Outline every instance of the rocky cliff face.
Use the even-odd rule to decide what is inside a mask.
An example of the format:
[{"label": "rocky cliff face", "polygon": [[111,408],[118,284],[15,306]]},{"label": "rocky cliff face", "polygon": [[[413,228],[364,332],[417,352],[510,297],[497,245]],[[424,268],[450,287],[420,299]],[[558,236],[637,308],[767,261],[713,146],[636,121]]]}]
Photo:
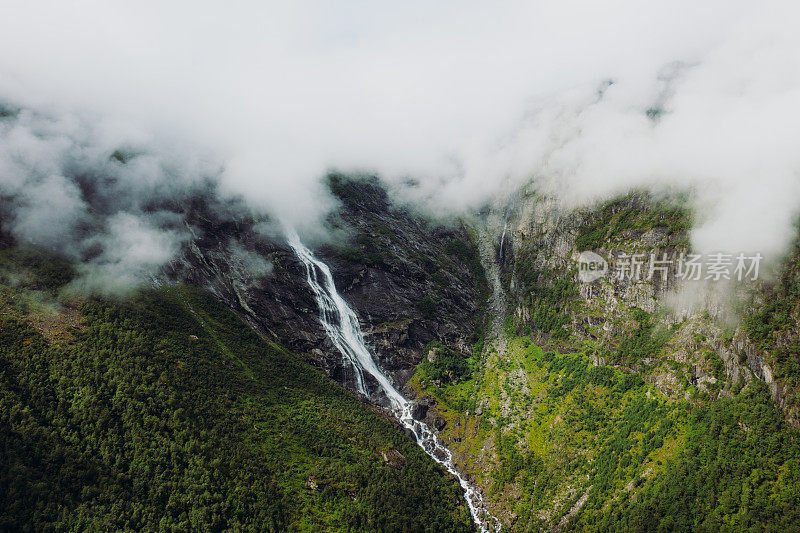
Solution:
[{"label": "rocky cliff face", "polygon": [[[331,267],[339,291],[359,314],[367,340],[383,368],[420,401],[414,416],[427,421],[454,452],[456,464],[487,497],[493,511],[510,529],[560,529],[583,516],[586,507],[596,514],[661,475],[681,450],[686,412],[735,395],[750,382],[763,380],[791,423],[796,421],[791,362],[796,336],[797,301],[790,276],[780,287],[762,288],[745,313],[755,319],[731,325],[721,300],[691,298],[698,290],[677,277],[676,264],[687,252],[691,216],[682,199],[636,192],[584,209],[570,209],[543,195],[524,195],[509,208],[484,214],[473,233],[462,225],[437,223],[392,203],[377,180],[331,177],[330,185],[341,204],[328,222],[333,233],[344,237],[314,251]],[[210,209],[200,201],[186,209],[186,223],[194,237],[169,275],[205,286],[262,332],[305,354],[342,384],[351,379],[320,327],[315,302],[305,282],[305,270],[279,236],[262,230],[264,224],[234,210]],[[578,264],[584,251],[594,252],[610,263],[606,275],[590,281],[582,279]],[[638,275],[619,275],[618,264],[636,254],[644,257]],[[632,465],[609,475],[594,461],[597,455]],[[666,271],[647,274],[654,258],[672,264]],[[473,344],[485,333],[491,339],[473,354]],[[613,433],[615,427],[639,428],[621,438]],[[632,464],[629,451],[641,448]],[[785,302],[770,310],[775,299]]]},{"label": "rocky cliff face", "polygon": [[[688,252],[687,233],[692,220],[680,197],[657,197],[638,191],[587,209],[566,209],[555,199],[533,194],[522,197],[510,208],[488,214],[472,234],[459,223],[442,224],[393,204],[378,181],[331,176],[329,185],[341,204],[329,221],[332,231],[345,237],[316,251],[331,266],[338,289],[360,315],[364,332],[381,365],[402,385],[409,379],[432,341],[438,341],[467,358],[480,334],[491,325],[484,312],[493,318],[495,337],[503,323],[519,334],[528,334],[538,344],[564,351],[588,349],[595,361],[641,374],[669,397],[716,397],[756,377],[767,382],[775,400],[795,419],[784,382],[775,379],[770,357],[739,327],[726,326],[720,305],[707,301],[682,301],[678,296],[687,289],[674,271],[681,255]],[[319,325],[316,304],[305,282],[305,272],[279,234],[267,230],[237,205],[211,206],[201,197],[185,207],[186,224],[194,237],[170,275],[207,287],[261,331],[274,336],[298,352],[305,353],[341,383],[349,382],[341,360]],[[595,281],[581,282],[577,269],[581,251],[592,250],[608,260],[610,272]],[[638,279],[619,275],[613,269],[625,254],[645,257]],[[670,262],[670,271],[647,277],[651,257]],[[791,350],[791,330],[785,330],[774,341]],[[624,342],[629,337],[643,338],[641,347]]]},{"label": "rocky cliff face", "polygon": [[[785,378],[776,378],[771,362],[780,351],[767,351],[751,337],[746,317],[755,315],[765,324],[765,338],[788,354],[794,349],[792,321],[797,315],[797,302],[778,305],[786,314],[784,327],[777,327],[775,312],[761,313],[767,299],[760,297],[733,322],[727,300],[736,288],[722,283],[695,284],[684,281],[677,270],[682,256],[690,253],[687,239],[692,217],[681,197],[635,192],[581,210],[566,208],[556,199],[525,193],[510,208],[494,213],[482,251],[485,270],[496,275],[494,302],[505,301],[506,305],[489,307],[502,327],[498,338],[488,346],[471,379],[443,381],[426,368],[414,381],[432,405],[425,414],[454,452],[458,465],[486,492],[496,514],[510,530],[561,529],[581,515],[583,505],[608,508],[608,503],[636,492],[637,486],[660,475],[667,460],[674,460],[681,448],[681,431],[664,427],[684,427],[681,409],[703,409],[724,398],[734,398],[748,383],[763,381],[791,424],[796,420]],[[643,414],[632,415],[625,406],[649,403],[655,414],[639,430],[643,440],[614,437],[612,428],[638,423]],[[609,263],[606,276],[585,280],[579,271],[582,251],[596,253]],[[641,258],[640,272],[618,271],[620,263],[633,256]],[[611,473],[602,470],[614,456],[630,466]],[[765,292],[756,286],[743,286],[736,297],[745,302],[753,290]],[[786,281],[776,292],[789,298],[795,285]],[[654,258],[669,266],[648,276]],[[639,459],[626,458],[626,447],[638,449]],[[651,452],[643,444],[651,439],[661,447]],[[607,479],[617,478],[613,489]]]},{"label": "rocky cliff face", "polygon": [[[339,291],[359,315],[366,338],[382,367],[401,385],[409,379],[429,342],[439,340],[468,357],[483,325],[482,300],[485,296],[485,280],[473,241],[463,225],[439,223],[392,204],[381,184],[375,179],[348,179],[333,175],[330,185],[341,206],[329,219],[332,232],[339,236],[338,242],[315,251],[330,266]],[[180,260],[168,272],[171,279],[186,279],[210,290],[263,334],[272,335],[297,353],[304,353],[334,378],[347,385],[351,379],[342,364],[341,356],[325,335],[319,323],[317,305],[307,285],[304,269],[280,235],[235,206],[229,209],[212,208],[201,199],[186,207],[186,224],[193,236]]]},{"label": "rocky cliff face", "polygon": [[[564,350],[588,349],[598,363],[607,363],[641,375],[669,397],[712,399],[739,389],[753,378],[767,382],[774,401],[783,408],[790,423],[797,426],[798,410],[786,379],[775,376],[776,353],[786,356],[798,345],[796,329],[791,318],[764,335],[760,344],[750,336],[747,325],[757,316],[769,323],[775,312],[768,309],[769,294],[782,296],[785,314],[797,313],[797,301],[791,298],[795,266],[788,265],[778,288],[756,283],[735,284],[721,281],[686,281],[680,271],[689,254],[688,235],[692,219],[682,196],[656,197],[646,192],[634,192],[591,208],[565,210],[556,201],[540,198],[524,204],[516,220],[506,255],[514,258],[509,290],[515,300],[514,323],[518,331],[529,331],[538,342]],[[608,262],[608,274],[593,281],[580,280],[580,253],[587,250],[597,253]],[[542,313],[542,302],[555,307],[558,313]],[[554,314],[561,327],[553,327],[546,319]],[[748,302],[750,307],[734,311],[735,306]],[[637,266],[629,258],[638,256],[641,264]],[[639,345],[628,341],[643,336]],[[553,289],[565,288],[553,297]],[[780,376],[793,373],[789,367]]]},{"label": "rocky cliff face", "polygon": [[347,232],[350,240],[343,246],[322,248],[320,255],[331,266],[337,286],[345,298],[357,311],[363,322],[365,335],[380,363],[403,384],[412,376],[415,365],[421,361],[426,345],[433,341],[443,342],[466,358],[472,354],[472,346],[482,332],[484,303],[487,295],[486,281],[474,240],[464,225],[457,222],[446,224],[428,219],[407,209],[393,206],[377,180],[351,180],[334,176],[330,186],[341,202],[341,209],[336,213],[333,223]]},{"label": "rocky cliff face", "polygon": [[[538,343],[564,351],[587,350],[598,363],[610,364],[643,376],[670,397],[704,396],[710,398],[753,377],[746,365],[741,365],[738,357],[747,344],[741,337],[734,343],[735,329],[725,325],[723,300],[713,300],[729,290],[729,285],[684,281],[681,275],[681,264],[689,253],[688,232],[691,226],[691,215],[681,197],[656,197],[646,192],[634,192],[591,208],[566,210],[555,201],[539,197],[523,206],[514,223],[509,254],[513,254],[514,263],[509,290],[514,300],[514,326],[517,332],[529,332]],[[607,274],[592,280],[581,279],[581,253],[589,251],[607,261]],[[694,296],[707,292],[709,297],[702,300]],[[751,353],[753,365],[760,366]]]}]

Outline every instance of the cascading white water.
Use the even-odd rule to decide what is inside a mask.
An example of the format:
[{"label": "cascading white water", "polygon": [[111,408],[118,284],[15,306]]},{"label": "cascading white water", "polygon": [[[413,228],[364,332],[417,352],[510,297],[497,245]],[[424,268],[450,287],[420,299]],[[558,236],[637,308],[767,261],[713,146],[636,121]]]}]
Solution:
[{"label": "cascading white water", "polygon": [[504,258],[504,242],[506,234],[507,226],[507,222],[505,222],[503,228],[502,235],[500,241],[500,246],[499,251],[500,261],[502,262]]},{"label": "cascading white water", "polygon": [[308,283],[314,294],[320,309],[320,320],[326,333],[354,371],[356,386],[361,393],[369,397],[370,393],[364,378],[365,372],[374,378],[389,401],[393,411],[404,426],[412,431],[419,446],[429,455],[458,479],[474,521],[483,532],[500,530],[500,522],[485,509],[481,495],[471,487],[455,468],[451,451],[440,443],[436,435],[425,423],[415,420],[412,415],[412,403],[406,400],[377,366],[365,343],[357,315],[337,292],[329,267],[314,257],[310,250],[303,245],[295,231],[287,231],[287,241],[306,269]]}]

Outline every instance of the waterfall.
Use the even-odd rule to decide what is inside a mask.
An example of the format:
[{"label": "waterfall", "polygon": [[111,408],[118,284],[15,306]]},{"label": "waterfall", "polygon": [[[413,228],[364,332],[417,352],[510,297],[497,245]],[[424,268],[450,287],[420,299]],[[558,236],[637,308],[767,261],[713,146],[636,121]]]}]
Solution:
[{"label": "waterfall", "polygon": [[500,241],[499,258],[501,263],[503,262],[504,258],[504,242],[506,234],[507,226],[507,222],[505,222],[503,228],[502,235]]},{"label": "waterfall", "polygon": [[346,363],[354,371],[356,389],[367,397],[371,396],[365,377],[365,373],[373,377],[389,401],[392,411],[402,424],[414,434],[417,444],[438,463],[457,478],[464,492],[465,498],[473,519],[482,532],[500,529],[500,522],[485,509],[481,496],[456,470],[451,452],[439,440],[433,431],[423,422],[415,420],[412,415],[412,403],[403,397],[377,365],[365,343],[357,315],[338,293],[328,266],[316,258],[311,251],[302,244],[296,232],[287,230],[287,242],[305,267],[307,281],[315,296],[319,307],[320,321],[327,335],[342,354]]}]

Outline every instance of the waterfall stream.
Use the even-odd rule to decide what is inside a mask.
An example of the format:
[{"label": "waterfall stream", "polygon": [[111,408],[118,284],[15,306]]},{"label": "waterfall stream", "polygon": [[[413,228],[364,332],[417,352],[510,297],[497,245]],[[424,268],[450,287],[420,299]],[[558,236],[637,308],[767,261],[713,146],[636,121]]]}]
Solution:
[{"label": "waterfall stream", "polygon": [[504,260],[504,243],[506,234],[507,226],[507,222],[505,222],[503,228],[502,235],[500,241],[499,254],[499,258],[501,262]]},{"label": "waterfall stream", "polygon": [[367,397],[371,396],[365,377],[365,373],[373,377],[387,398],[395,415],[404,426],[413,432],[418,445],[438,463],[457,478],[464,492],[464,496],[474,521],[482,532],[501,529],[499,521],[486,510],[480,494],[470,486],[455,468],[452,454],[425,423],[414,419],[412,415],[412,403],[403,397],[377,365],[365,343],[357,315],[337,292],[329,267],[314,257],[313,253],[302,244],[295,231],[287,231],[287,241],[305,267],[308,281],[318,303],[321,323],[327,335],[342,354],[346,363],[354,372],[356,389]]}]

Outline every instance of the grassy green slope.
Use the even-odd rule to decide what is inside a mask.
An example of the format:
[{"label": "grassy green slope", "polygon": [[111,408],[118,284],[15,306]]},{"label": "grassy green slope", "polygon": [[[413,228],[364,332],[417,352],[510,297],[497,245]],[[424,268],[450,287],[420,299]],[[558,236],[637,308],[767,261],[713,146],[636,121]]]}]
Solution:
[{"label": "grassy green slope", "polygon": [[[720,327],[708,312],[680,322],[669,319],[649,287],[626,286],[609,277],[582,292],[568,266],[577,250],[677,253],[688,246],[686,233],[693,220],[684,198],[660,199],[640,192],[614,199],[554,228],[534,221],[517,240],[514,289],[506,285],[517,308],[506,317],[505,338],[477,347],[469,360],[432,342],[412,381],[419,391],[437,399],[431,415],[461,466],[486,490],[491,507],[511,531],[800,531],[800,433],[790,425],[797,422],[796,397],[800,382],[800,280],[800,244],[793,250],[777,283],[765,283],[745,313],[744,329],[770,365],[788,409],[788,424],[763,381],[725,385],[726,369],[722,351],[746,340],[727,326]],[[575,248],[567,254],[557,251],[572,232],[576,235]]]},{"label": "grassy green slope", "polygon": [[[89,300],[79,303],[80,323],[58,323],[65,310],[48,303],[52,288],[38,281],[36,267],[11,276],[7,253],[0,260],[5,267],[0,288],[0,451],[0,529],[55,530],[151,530],[376,531],[469,531],[472,525],[457,486],[414,443],[388,421],[292,353],[260,337],[208,295],[189,286],[146,292],[124,301]],[[381,453],[390,449],[403,455],[387,463]]]},{"label": "grassy green slope", "polygon": [[637,376],[610,367],[592,365],[586,355],[546,352],[526,339],[510,338],[504,354],[488,353],[485,364],[467,376],[437,373],[437,363],[421,363],[413,382],[424,392],[438,398],[437,413],[449,423],[442,433],[463,466],[478,479],[511,531],[535,531],[556,528],[590,531],[787,531],[800,530],[800,434],[787,426],[763,383],[755,382],[735,396],[706,404],[669,400]]}]

